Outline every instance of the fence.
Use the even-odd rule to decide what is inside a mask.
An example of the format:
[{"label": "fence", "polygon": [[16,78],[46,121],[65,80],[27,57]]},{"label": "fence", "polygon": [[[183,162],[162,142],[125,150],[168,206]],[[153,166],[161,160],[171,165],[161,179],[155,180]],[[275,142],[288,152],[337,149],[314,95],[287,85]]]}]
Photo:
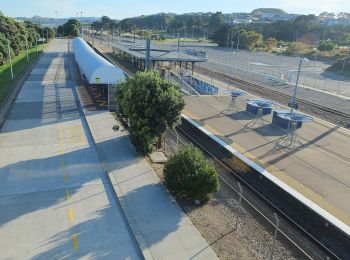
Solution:
[{"label": "fence", "polygon": [[[305,259],[330,259],[328,256],[296,229],[292,227],[288,221],[282,217],[280,217],[269,207],[253,192],[242,184],[236,179],[232,170],[227,167],[217,160],[205,149],[204,149],[209,159],[218,170],[221,182],[221,187],[229,191],[229,196],[233,206],[231,209],[234,219],[232,223],[232,227],[238,234],[242,233],[247,236],[249,241],[253,241],[260,240],[257,242],[265,246],[261,251],[264,259],[284,259],[288,258]],[[165,134],[164,143],[164,149],[167,156],[174,154],[180,146],[189,143],[193,143],[203,149],[199,143],[189,137],[184,135],[179,128],[178,130],[170,130]],[[262,230],[260,234],[256,229],[254,233],[248,233],[245,226],[249,224],[252,218],[259,223]]]},{"label": "fence", "polygon": [[[294,85],[296,80],[298,63],[298,58],[280,55],[256,53],[245,51],[239,51],[238,53],[226,52],[222,50],[208,49],[210,50],[204,49],[207,53],[209,58],[208,62],[196,65],[199,66],[210,67],[215,70],[220,71],[228,75],[239,75],[247,77],[253,77],[263,79],[267,79],[286,84]],[[324,92],[350,97],[350,81],[348,77],[343,76],[327,72],[324,70],[330,65],[313,60],[314,61],[305,61],[302,68],[298,85]]]}]

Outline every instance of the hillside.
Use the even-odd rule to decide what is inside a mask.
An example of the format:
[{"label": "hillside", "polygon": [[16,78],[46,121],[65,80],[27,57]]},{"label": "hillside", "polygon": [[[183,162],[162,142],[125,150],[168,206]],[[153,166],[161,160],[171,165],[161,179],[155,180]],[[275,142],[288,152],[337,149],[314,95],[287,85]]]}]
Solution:
[{"label": "hillside", "polygon": [[283,15],[283,14],[287,14],[288,13],[284,11],[284,10],[276,8],[260,8],[253,10],[250,14],[253,16],[258,16],[263,14],[272,13]]}]

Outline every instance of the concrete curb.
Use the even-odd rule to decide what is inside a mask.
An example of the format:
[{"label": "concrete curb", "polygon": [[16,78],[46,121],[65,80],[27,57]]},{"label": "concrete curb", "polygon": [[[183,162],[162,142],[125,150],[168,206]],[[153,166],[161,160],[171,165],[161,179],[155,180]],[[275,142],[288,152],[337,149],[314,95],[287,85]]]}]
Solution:
[{"label": "concrete curb", "polygon": [[37,56],[34,59],[29,65],[27,69],[23,72],[21,74],[18,79],[13,83],[14,87],[11,88],[10,92],[7,97],[4,101],[2,105],[0,105],[0,130],[1,130],[7,116],[17,96],[23,85],[23,84],[30,73],[42,56],[46,47],[47,46],[45,46],[43,51]]}]

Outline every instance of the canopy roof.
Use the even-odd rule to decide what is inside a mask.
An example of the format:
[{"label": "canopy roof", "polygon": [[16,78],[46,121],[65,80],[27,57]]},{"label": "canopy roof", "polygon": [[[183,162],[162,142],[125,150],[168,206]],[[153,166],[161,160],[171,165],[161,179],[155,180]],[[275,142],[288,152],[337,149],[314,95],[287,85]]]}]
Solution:
[{"label": "canopy roof", "polygon": [[74,49],[75,59],[81,71],[85,76],[89,83],[90,84],[117,84],[125,79],[125,75],[123,71],[102,57],[98,54],[80,37],[76,37],[73,41],[73,45]]}]

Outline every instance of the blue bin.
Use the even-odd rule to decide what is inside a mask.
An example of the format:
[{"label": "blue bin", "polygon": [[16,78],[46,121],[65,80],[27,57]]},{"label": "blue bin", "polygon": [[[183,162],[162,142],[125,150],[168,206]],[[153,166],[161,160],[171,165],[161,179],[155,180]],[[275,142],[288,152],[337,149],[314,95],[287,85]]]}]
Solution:
[{"label": "blue bin", "polygon": [[[273,112],[272,123],[282,128],[287,129],[288,129],[290,120],[283,118],[279,117],[279,114],[287,113],[291,113],[290,112],[289,110],[277,110]],[[298,129],[302,127],[302,123],[301,121],[296,123],[298,124],[296,125],[297,129]]]},{"label": "blue bin", "polygon": [[[253,105],[248,103],[246,103],[246,111],[256,115],[258,112],[258,108],[259,110],[258,106]],[[263,111],[262,115],[267,115],[271,113],[272,111],[272,107],[267,107],[262,109]]]}]

